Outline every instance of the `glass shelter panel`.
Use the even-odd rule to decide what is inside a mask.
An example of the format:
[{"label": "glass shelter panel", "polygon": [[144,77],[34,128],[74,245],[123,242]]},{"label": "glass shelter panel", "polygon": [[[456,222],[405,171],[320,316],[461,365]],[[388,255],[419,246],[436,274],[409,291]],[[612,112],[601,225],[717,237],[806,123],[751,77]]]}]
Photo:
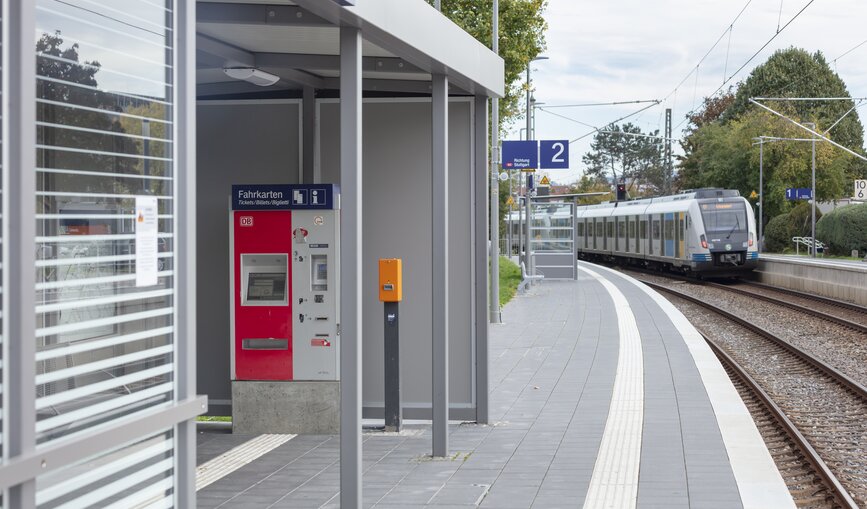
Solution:
[{"label": "glass shelter panel", "polygon": [[[174,399],[174,226],[175,170],[173,162],[173,8],[171,0],[130,0],[120,3],[103,0],[36,0],[36,69],[37,168],[36,253],[37,440],[40,445],[75,435],[147,409],[171,405]],[[156,240],[136,235],[151,218],[156,222]],[[156,273],[155,285],[142,276],[148,267]],[[155,217],[141,205],[156,199]]]},{"label": "glass shelter panel", "polygon": [[70,507],[96,507],[108,509],[147,508],[164,508],[173,506],[174,478],[174,460],[173,434],[171,429],[153,436],[146,437],[82,460],[37,478],[37,490],[36,501],[38,509],[50,509]]},{"label": "glass shelter panel", "polygon": [[574,279],[576,270],[577,254],[575,239],[575,230],[574,204],[568,203],[535,203],[532,210],[532,251],[534,255],[534,263],[537,274],[543,274],[546,278],[563,279]]}]

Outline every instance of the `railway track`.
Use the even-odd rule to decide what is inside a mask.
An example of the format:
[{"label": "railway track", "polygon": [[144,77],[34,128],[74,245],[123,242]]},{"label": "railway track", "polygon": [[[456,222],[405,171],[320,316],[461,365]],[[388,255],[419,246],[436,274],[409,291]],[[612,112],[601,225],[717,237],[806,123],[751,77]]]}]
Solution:
[{"label": "railway track", "polygon": [[867,309],[856,305],[795,291],[779,289],[768,285],[739,282],[735,284],[725,284],[705,281],[705,285],[792,309],[862,333],[867,335]]},{"label": "railway track", "polygon": [[[801,507],[829,507],[821,501],[833,500],[830,506],[849,507],[867,506],[867,389],[844,374],[786,341],[738,316],[693,296],[649,281],[642,281],[653,288],[711,312],[715,320],[703,320],[703,333],[732,371],[741,371],[753,381],[737,383],[763,388],[761,392],[748,389],[765,407],[776,406],[780,414],[771,418],[775,424],[784,427],[787,420],[792,426],[786,434],[806,461],[792,465],[791,458],[779,458],[783,463],[778,462],[793,495]],[[768,449],[775,449],[777,442],[771,442]],[[817,478],[824,487],[816,486]]]}]

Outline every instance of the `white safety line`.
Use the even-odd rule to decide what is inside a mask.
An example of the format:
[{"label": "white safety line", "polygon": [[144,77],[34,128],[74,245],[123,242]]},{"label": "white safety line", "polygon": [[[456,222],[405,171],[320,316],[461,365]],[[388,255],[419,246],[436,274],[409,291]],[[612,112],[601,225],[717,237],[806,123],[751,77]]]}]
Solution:
[{"label": "white safety line", "polygon": [[634,315],[626,298],[614,284],[592,271],[578,267],[582,271],[599,281],[612,297],[617,318],[619,337],[619,347],[618,360],[611,402],[605,428],[584,505],[588,508],[636,508],[637,501],[643,420],[643,401],[644,397],[643,374],[643,353],[639,331]]},{"label": "white safety line", "polygon": [[265,434],[252,439],[236,447],[197,467],[196,472],[196,491],[200,490],[255,460],[297,436],[293,434]]},{"label": "white safety line", "polygon": [[595,266],[600,270],[616,275],[634,284],[652,298],[663,310],[684,339],[697,367],[716,416],[744,509],[795,508],[791,495],[758,430],[752,417],[717,358],[700,334],[691,323],[672,303],[650,288],[630,277],[605,267]]}]

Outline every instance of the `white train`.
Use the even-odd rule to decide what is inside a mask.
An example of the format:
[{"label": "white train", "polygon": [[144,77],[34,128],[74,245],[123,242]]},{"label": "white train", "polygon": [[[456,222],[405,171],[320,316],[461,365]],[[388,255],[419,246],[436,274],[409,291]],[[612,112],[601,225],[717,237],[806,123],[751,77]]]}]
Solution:
[{"label": "white train", "polygon": [[582,259],[612,261],[627,264],[669,269],[690,273],[734,274],[752,269],[757,265],[758,256],[755,218],[750,203],[735,190],[701,189],[678,195],[577,207],[575,236],[578,257]]}]

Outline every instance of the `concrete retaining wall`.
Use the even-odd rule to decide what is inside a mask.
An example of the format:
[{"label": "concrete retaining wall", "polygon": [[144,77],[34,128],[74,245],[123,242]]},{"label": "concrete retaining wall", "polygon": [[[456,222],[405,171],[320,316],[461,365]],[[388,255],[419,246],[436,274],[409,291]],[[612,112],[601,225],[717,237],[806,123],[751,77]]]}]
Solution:
[{"label": "concrete retaining wall", "polygon": [[763,283],[855,303],[861,305],[867,306],[867,263],[862,267],[856,264],[834,263],[830,262],[826,265],[808,260],[790,259],[784,259],[780,257],[768,258],[763,256],[759,261],[756,271],[757,280]]}]

